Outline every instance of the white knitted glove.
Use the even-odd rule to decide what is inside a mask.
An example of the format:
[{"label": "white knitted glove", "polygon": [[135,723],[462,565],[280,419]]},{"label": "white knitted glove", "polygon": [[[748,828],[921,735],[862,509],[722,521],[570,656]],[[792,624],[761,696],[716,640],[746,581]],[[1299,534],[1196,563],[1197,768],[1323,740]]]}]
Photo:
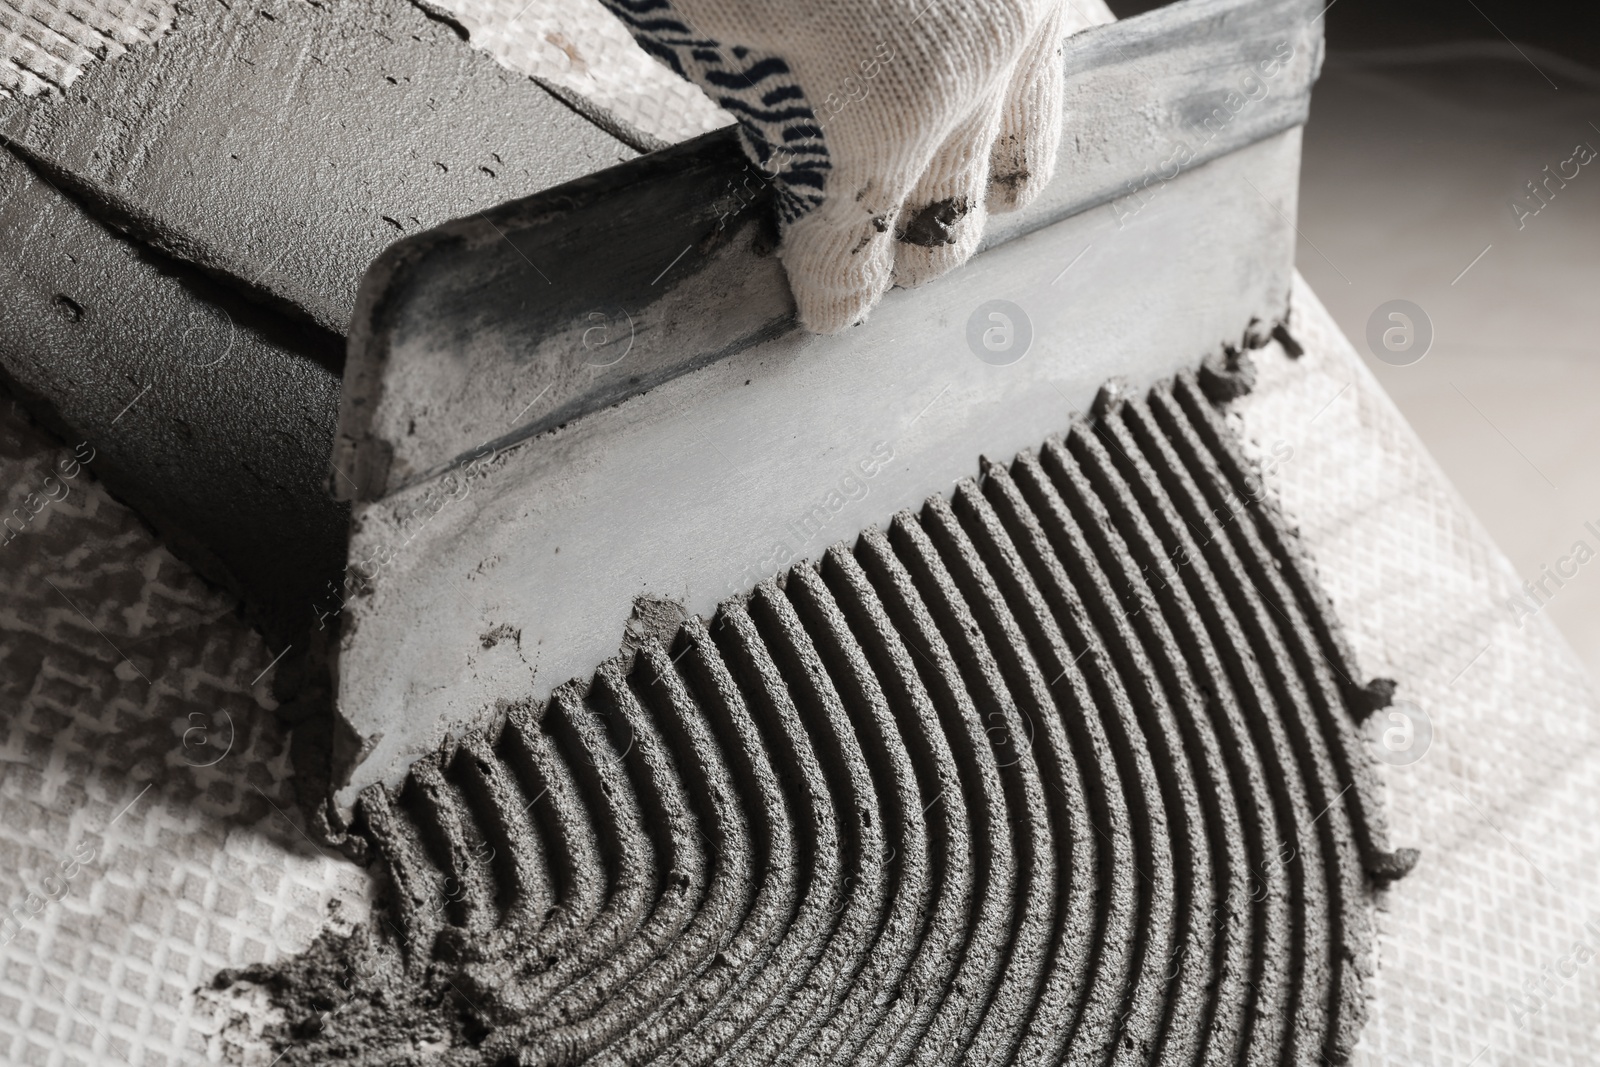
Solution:
[{"label": "white knitted glove", "polygon": [[780,250],[804,326],[830,334],[861,321],[891,284],[917,286],[966,262],[979,243],[988,213],[1013,210],[1029,203],[1052,177],[1061,136],[1063,71],[1060,45],[1064,35],[1113,19],[1103,0],[603,0],[651,55],[700,86],[739,122],[746,152],[777,190],[783,238]]}]

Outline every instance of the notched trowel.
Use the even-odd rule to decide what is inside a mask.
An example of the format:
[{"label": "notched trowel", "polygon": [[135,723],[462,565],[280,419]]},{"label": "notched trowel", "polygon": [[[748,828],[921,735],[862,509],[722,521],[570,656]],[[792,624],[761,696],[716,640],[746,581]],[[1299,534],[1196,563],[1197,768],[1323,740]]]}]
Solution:
[{"label": "notched trowel", "polygon": [[355,764],[341,769],[337,806],[347,811],[363,786],[398,782],[415,758],[594,667],[666,614],[711,615],[718,602],[975,474],[980,455],[1007,457],[1062,430],[1114,376],[1140,388],[1231,347],[1260,345],[1286,316],[1292,276],[1300,133],[1322,53],[1318,4],[1302,0],[1187,0],[1065,41],[1067,128],[1054,184],[1026,211],[992,219],[984,250],[964,269],[917,290],[891,292],[867,324],[832,338],[799,331],[769,222],[769,193],[726,130],[398,242],[364,278],[351,331],[331,485],[354,506],[346,581],[317,608],[321,625],[343,616],[335,670],[338,714],[357,740]]}]

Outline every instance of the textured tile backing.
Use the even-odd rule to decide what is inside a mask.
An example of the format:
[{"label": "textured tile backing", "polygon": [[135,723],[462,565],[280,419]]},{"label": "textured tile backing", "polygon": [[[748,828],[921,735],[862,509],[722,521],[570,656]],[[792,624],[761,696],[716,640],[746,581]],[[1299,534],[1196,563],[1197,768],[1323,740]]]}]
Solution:
[{"label": "textured tile backing", "polygon": [[0,478],[8,522],[0,548],[0,906],[0,1062],[23,1064],[175,1064],[243,1057],[251,1041],[248,1025],[224,1031],[232,1012],[203,990],[217,968],[271,959],[306,946],[335,913],[353,919],[366,914],[364,875],[317,850],[290,823],[287,740],[275,723],[270,695],[272,653],[238,618],[232,605],[159,546],[145,527],[95,482],[93,445],[72,449],[43,437],[5,400],[0,411]]},{"label": "textured tile backing", "polygon": [[[1510,606],[1521,580],[1470,513],[1304,283],[1297,288],[1295,331],[1307,350],[1301,362],[1263,361],[1259,387],[1237,405],[1244,428],[1275,468],[1271,481],[1317,560],[1320,575],[1364,667],[1402,680],[1396,697],[1431,722],[1432,744],[1414,763],[1379,768],[1389,795],[1393,834],[1426,855],[1415,874],[1386,894],[1377,913],[1379,948],[1372,1014],[1355,1061],[1365,1065],[1588,1065],[1600,1044],[1600,893],[1593,876],[1600,863],[1600,826],[1592,815],[1600,787],[1600,718],[1591,682],[1547,616],[1520,620]],[[1372,739],[1400,725],[1379,714],[1371,723]]]},{"label": "textured tile backing", "polygon": [[47,0],[0,0],[0,97],[33,96],[68,87],[92,62],[117,58],[131,46],[157,41],[171,27],[176,7],[165,0],[72,0],[64,3]]}]

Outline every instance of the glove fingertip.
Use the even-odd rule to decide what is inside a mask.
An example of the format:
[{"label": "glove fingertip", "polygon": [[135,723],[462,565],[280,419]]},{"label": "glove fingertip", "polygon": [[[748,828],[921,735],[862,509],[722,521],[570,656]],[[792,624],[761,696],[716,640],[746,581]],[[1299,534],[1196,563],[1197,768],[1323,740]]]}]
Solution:
[{"label": "glove fingertip", "polygon": [[836,334],[863,321],[890,286],[892,255],[889,233],[871,220],[847,226],[832,225],[815,215],[804,217],[786,228],[780,251],[787,273],[801,324],[812,333]]}]

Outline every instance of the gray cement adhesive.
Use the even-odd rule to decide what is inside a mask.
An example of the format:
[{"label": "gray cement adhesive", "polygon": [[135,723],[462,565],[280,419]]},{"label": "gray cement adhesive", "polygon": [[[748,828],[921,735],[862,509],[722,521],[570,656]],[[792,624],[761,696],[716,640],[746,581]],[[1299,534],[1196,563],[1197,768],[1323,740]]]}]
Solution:
[{"label": "gray cement adhesive", "polygon": [[284,1063],[632,1064],[637,1063],[1345,1063],[1365,1019],[1373,889],[1410,870],[1418,854],[1388,845],[1379,797],[1356,727],[1393,689],[1361,676],[1293,533],[1264,494],[1216,405],[1249,389],[1249,357],[1233,354],[1135,395],[1114,384],[1066,432],[893,520],[724,602],[710,622],[643,604],[622,653],[594,672],[417,762],[397,789],[377,783],[362,792],[355,822],[384,884],[372,923],[322,938],[298,958],[216,977],[267,987],[288,1020],[274,1034]]},{"label": "gray cement adhesive", "polygon": [[372,261],[396,239],[634,158],[638,153],[532,80],[502,67],[463,40],[461,30],[406,0],[333,0],[318,4],[281,0],[242,5],[202,0],[185,6],[158,47],[134,48],[116,62],[96,64],[63,93],[0,102],[0,131],[9,147],[82,202],[87,212],[140,242],[339,336],[348,328],[358,282]]}]

